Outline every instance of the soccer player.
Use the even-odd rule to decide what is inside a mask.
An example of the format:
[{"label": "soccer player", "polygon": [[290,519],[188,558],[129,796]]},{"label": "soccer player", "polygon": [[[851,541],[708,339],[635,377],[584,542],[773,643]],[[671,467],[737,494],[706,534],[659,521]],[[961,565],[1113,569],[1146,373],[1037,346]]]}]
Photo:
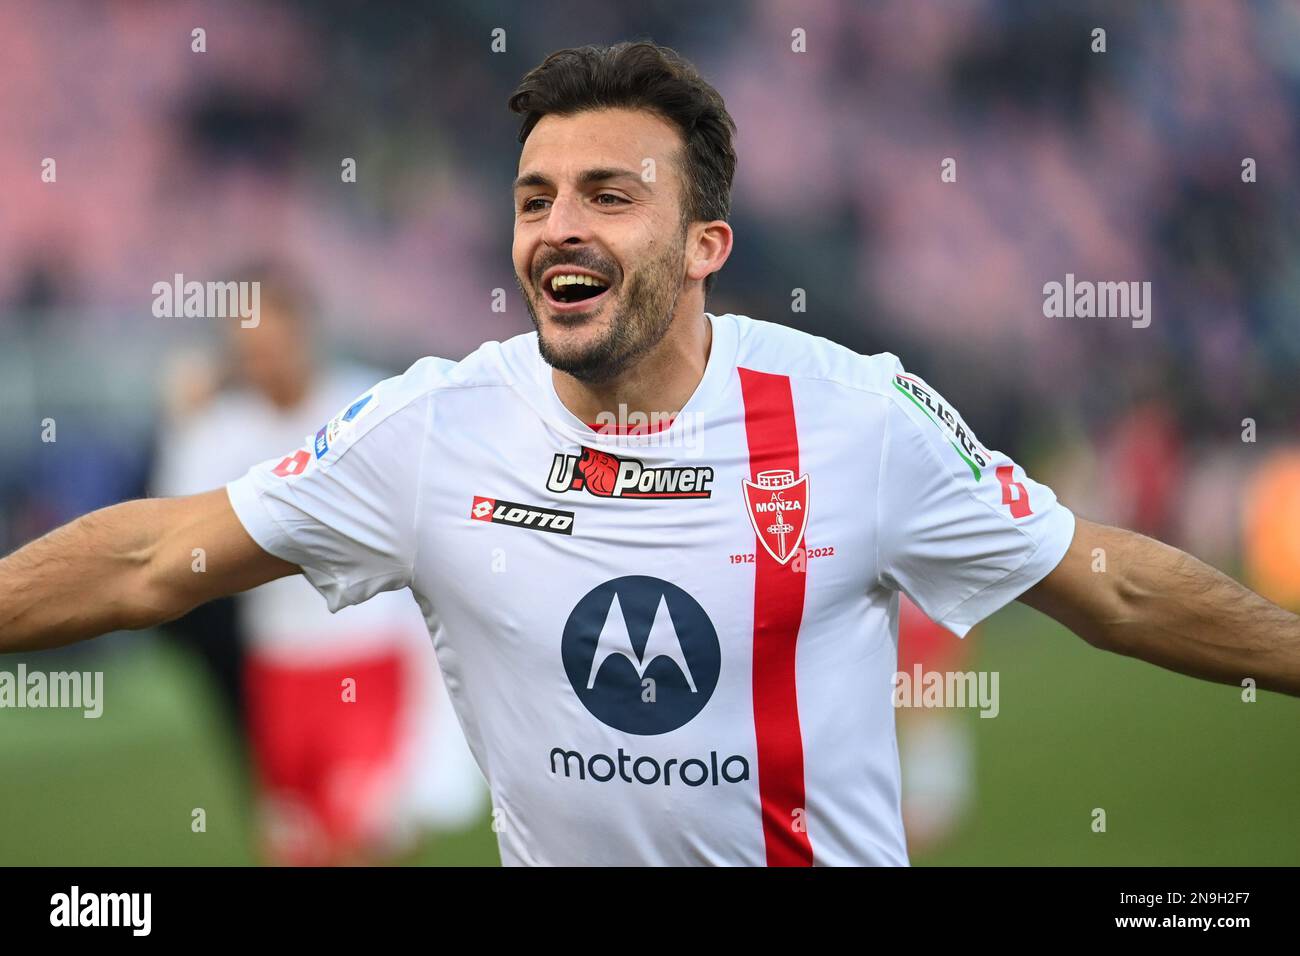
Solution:
[{"label": "soccer player", "polygon": [[[249,644],[243,670],[250,748],[256,771],[259,849],[268,862],[279,865],[318,865],[391,859],[408,851],[428,832],[465,829],[482,811],[482,784],[444,691],[428,632],[417,608],[407,595],[392,592],[334,614],[301,575],[266,583],[240,596],[237,611]],[[338,408],[379,377],[368,368],[329,362],[319,355],[312,329],[310,296],[292,271],[268,262],[238,271],[260,283],[260,316],[256,327],[227,326],[231,357],[228,386],[168,424],[161,441],[154,492],[171,496],[200,492],[242,474],[247,465],[303,440]]]},{"label": "soccer player", "polygon": [[[337,610],[389,590],[409,589],[425,615],[456,711],[491,789],[502,860],[509,864],[905,864],[891,693],[899,592],[956,635],[1016,598],[1050,615],[1094,645],[1199,677],[1300,694],[1300,619],[1185,554],[1150,539],[1078,519],[1004,453],[986,447],[940,393],[886,353],[867,356],[783,326],[703,309],[712,277],[729,258],[733,125],[720,96],[672,51],[644,42],[556,52],[525,77],[509,103],[523,118],[515,201],[513,268],[536,331],[483,346],[458,363],[429,356],[357,397],[300,448],[255,467],[226,487],[190,497],[128,502],[81,517],[0,561],[0,650],[29,650],[165,620],[212,598],[301,572]],[[206,548],[207,572],[191,571],[192,548]],[[1105,573],[1092,571],[1095,548],[1107,553]]]}]

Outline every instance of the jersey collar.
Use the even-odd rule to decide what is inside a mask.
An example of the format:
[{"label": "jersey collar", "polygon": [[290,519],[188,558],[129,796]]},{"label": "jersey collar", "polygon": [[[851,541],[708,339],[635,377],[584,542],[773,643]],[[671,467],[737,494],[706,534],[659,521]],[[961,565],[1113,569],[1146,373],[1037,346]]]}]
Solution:
[{"label": "jersey collar", "polygon": [[551,367],[535,352],[535,384],[543,395],[550,421],[579,445],[609,448],[663,447],[670,449],[686,442],[692,429],[698,434],[697,418],[713,407],[734,371],[737,346],[737,331],[733,315],[718,316],[705,312],[712,330],[710,351],[702,377],[694,392],[669,426],[655,433],[635,435],[596,432],[566,407],[555,391]]}]

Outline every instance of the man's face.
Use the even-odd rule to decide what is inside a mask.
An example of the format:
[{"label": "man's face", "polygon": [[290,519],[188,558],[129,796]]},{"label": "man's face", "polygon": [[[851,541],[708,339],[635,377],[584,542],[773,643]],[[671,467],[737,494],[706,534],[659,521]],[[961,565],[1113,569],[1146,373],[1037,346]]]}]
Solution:
[{"label": "man's face", "polygon": [[309,373],[310,347],[307,319],[292,308],[268,296],[262,303],[261,320],[256,327],[244,328],[237,323],[229,324],[231,342],[239,373],[244,381],[280,405],[299,394]]},{"label": "man's face", "polygon": [[658,344],[669,329],[685,277],[685,227],[681,216],[682,183],[679,159],[684,147],[681,135],[666,121],[647,111],[605,109],[568,116],[547,115],[533,128],[523,147],[515,189],[514,265],[516,276],[538,334],[541,355],[551,366],[592,384],[610,380]]}]

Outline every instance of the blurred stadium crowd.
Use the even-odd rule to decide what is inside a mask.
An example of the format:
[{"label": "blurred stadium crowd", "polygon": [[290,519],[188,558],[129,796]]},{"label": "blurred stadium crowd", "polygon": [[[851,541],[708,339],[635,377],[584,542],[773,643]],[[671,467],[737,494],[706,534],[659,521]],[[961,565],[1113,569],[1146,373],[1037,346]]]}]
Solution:
[{"label": "blurred stadium crowd", "polygon": [[[520,76],[556,48],[646,36],[678,49],[724,94],[738,127],[739,166],[732,205],[737,244],[707,307],[806,328],[864,352],[891,351],[941,389],[989,445],[1015,454],[1079,514],[1153,533],[1235,573],[1278,602],[1300,607],[1300,556],[1277,528],[1300,524],[1300,243],[1300,8],[1289,2],[1045,3],[1032,0],[754,2],[745,4],[428,2],[360,5],[334,0],[145,3],[36,1],[0,4],[0,515],[0,554],[86,511],[147,492],[169,403],[184,389],[185,355],[225,348],[223,320],[154,318],[152,284],[173,278],[241,279],[230,270],[259,257],[291,264],[309,281],[325,351],[395,373],[425,353],[460,358],[483,341],[530,330],[509,262],[517,122],[504,103]],[[1043,285],[1071,273],[1084,280],[1152,282],[1152,323],[1043,316]],[[807,53],[791,53],[793,29],[806,30]],[[944,159],[956,160],[957,182],[940,182]],[[343,159],[356,159],[357,182],[341,181]],[[493,289],[506,289],[507,311],[492,311]],[[46,157],[57,161],[56,182],[40,179]],[[1106,30],[1106,52],[1092,52],[1094,28]],[[1242,182],[1243,159],[1254,159],[1258,180]],[[205,30],[206,53],[191,50],[195,27]],[[790,310],[797,289],[806,291],[806,312]],[[42,440],[44,420],[56,422],[57,441]],[[496,28],[505,30],[505,52],[491,51]]]},{"label": "blurred stadium crowd", "polygon": [[[201,320],[153,318],[150,287],[173,276],[225,277],[235,261],[270,253],[299,265],[313,283],[334,348],[398,370],[423,353],[460,357],[482,341],[528,329],[510,274],[508,185],[516,163],[515,122],[503,102],[520,75],[555,47],[645,35],[681,48],[722,91],[738,124],[740,162],[733,203],[738,242],[709,307],[799,325],[864,351],[890,350],[945,391],[987,443],[1031,459],[1077,511],[1159,534],[1222,564],[1241,559],[1243,487],[1296,432],[1300,399],[1292,385],[1300,351],[1300,183],[1295,175],[1300,88],[1300,10],[1288,2],[1044,3],[1009,0],[617,5],[457,2],[358,7],[349,3],[53,2],[0,6],[0,182],[0,332],[6,454],[0,458],[0,545],[7,549],[72,515],[141,491],[166,352],[216,333]],[[1041,286],[1069,274],[1101,280],[1151,280],[1155,311],[1146,330],[1116,320],[1044,318]],[[43,446],[31,421],[55,418],[68,452]],[[357,183],[340,182],[342,158],[357,159]],[[789,53],[793,28],[806,30],[807,53]],[[956,159],[957,183],[939,182],[943,158]],[[40,181],[42,158],[57,160],[57,183]],[[807,290],[807,313],[789,311],[794,288]],[[206,29],[207,53],[190,51],[194,27]],[[1095,26],[1107,30],[1107,52],[1090,51]],[[1242,182],[1242,158],[1256,160],[1258,181]],[[505,29],[506,52],[491,53],[491,30]],[[507,312],[490,310],[495,288],[507,289]],[[1246,417],[1257,421],[1258,442],[1240,440]]]}]

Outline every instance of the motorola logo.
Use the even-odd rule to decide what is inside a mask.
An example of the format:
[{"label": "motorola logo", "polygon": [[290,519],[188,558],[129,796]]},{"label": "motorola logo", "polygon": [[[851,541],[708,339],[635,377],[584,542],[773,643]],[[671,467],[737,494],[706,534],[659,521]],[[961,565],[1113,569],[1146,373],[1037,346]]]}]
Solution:
[{"label": "motorola logo", "polygon": [[699,603],[680,587],[651,576],[625,576],[600,584],[582,598],[570,614],[563,633],[561,649],[565,671],[576,694],[591,714],[607,725],[629,734],[650,735],[664,734],[687,724],[705,707],[718,683],[721,654],[716,629]]}]

